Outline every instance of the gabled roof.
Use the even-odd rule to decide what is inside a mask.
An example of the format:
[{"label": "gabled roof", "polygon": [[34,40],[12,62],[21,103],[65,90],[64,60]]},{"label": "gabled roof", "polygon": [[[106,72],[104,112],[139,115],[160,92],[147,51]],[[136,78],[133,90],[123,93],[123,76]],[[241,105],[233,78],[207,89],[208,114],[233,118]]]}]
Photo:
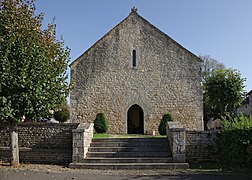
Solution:
[{"label": "gabled roof", "polygon": [[192,55],[196,57],[197,61],[202,62],[204,62],[200,58],[185,48],[181,45],[166,34],[153,25],[152,24],[137,13],[137,9],[133,7],[131,10],[131,13],[122,21],[118,24],[106,34],[100,39],[95,43],[81,55],[69,65],[70,67],[79,59],[90,52],[93,48],[95,48],[101,43],[106,40],[108,36],[112,35],[116,30],[121,28],[123,25],[123,24],[127,23],[128,19],[130,19],[131,16],[134,16],[145,22],[147,24],[153,28],[159,33],[163,35],[181,48],[185,50]]},{"label": "gabled roof", "polygon": [[248,95],[252,94],[252,90],[248,92],[247,95]]}]

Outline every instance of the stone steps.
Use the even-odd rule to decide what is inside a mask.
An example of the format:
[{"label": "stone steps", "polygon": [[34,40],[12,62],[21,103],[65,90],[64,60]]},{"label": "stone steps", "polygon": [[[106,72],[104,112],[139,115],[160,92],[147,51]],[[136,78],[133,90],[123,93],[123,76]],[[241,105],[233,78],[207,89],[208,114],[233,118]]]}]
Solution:
[{"label": "stone steps", "polygon": [[93,139],[92,142],[151,142],[156,143],[163,142],[167,142],[167,139],[165,138],[96,138],[98,139]]},{"label": "stone steps", "polygon": [[163,147],[164,143],[160,143],[144,142],[95,142],[91,143],[90,147],[152,147],[154,145],[156,147]]},{"label": "stone steps", "polygon": [[188,163],[72,163],[68,166],[71,168],[82,169],[118,169],[116,170],[123,169],[163,169],[188,169],[189,167]]},{"label": "stone steps", "polygon": [[170,155],[170,153],[168,152],[157,152],[159,153],[155,152],[144,152],[139,151],[135,152],[89,152],[87,155],[87,157],[169,157]]},{"label": "stone steps", "polygon": [[143,147],[90,147],[89,150],[89,152],[139,152],[137,151],[146,152],[160,152],[164,151],[167,152],[167,147],[147,147],[149,148]]},{"label": "stone steps", "polygon": [[168,145],[167,143],[167,139],[165,138],[103,138],[99,139],[93,139],[93,140],[90,146],[91,148],[94,147],[135,147],[139,148],[140,147],[145,148],[149,147],[149,148],[153,147],[158,148],[165,147],[166,149]]},{"label": "stone steps", "polygon": [[93,139],[88,152],[87,157],[80,162],[76,163],[71,163],[69,166],[72,168],[99,169],[183,169],[188,168],[189,165],[186,163],[173,163],[170,150],[168,144],[168,140],[165,138],[104,138],[102,139]]},{"label": "stone steps", "polygon": [[150,157],[144,158],[146,157],[130,158],[111,158],[91,157],[83,160],[83,163],[109,163],[107,164],[114,163],[170,163],[172,162],[172,158],[171,157],[166,158],[154,157]]}]

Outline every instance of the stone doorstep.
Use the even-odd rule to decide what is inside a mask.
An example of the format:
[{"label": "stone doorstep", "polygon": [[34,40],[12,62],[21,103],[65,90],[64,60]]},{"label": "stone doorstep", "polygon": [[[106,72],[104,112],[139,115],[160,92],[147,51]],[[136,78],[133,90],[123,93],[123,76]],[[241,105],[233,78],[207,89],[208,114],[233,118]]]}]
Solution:
[{"label": "stone doorstep", "polygon": [[189,164],[187,163],[106,163],[102,164],[98,163],[70,163],[69,166],[69,168],[83,169],[174,169],[187,169],[189,168]]}]

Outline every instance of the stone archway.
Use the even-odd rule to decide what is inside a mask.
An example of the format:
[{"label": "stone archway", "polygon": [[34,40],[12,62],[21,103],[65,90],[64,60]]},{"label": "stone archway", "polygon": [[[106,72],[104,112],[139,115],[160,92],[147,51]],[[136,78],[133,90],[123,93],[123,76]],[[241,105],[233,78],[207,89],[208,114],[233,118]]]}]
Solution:
[{"label": "stone archway", "polygon": [[127,113],[127,133],[130,134],[144,134],[144,115],[143,110],[139,105],[135,104],[130,107]]}]

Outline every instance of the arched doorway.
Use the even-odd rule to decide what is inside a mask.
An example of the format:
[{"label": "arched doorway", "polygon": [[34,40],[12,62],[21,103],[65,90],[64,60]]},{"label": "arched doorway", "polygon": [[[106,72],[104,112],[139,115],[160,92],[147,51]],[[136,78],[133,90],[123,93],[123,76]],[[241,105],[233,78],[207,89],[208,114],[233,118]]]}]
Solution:
[{"label": "arched doorway", "polygon": [[144,134],[144,114],[142,108],[140,106],[135,104],[136,105],[131,106],[128,111],[127,114],[127,130],[128,134]]}]

